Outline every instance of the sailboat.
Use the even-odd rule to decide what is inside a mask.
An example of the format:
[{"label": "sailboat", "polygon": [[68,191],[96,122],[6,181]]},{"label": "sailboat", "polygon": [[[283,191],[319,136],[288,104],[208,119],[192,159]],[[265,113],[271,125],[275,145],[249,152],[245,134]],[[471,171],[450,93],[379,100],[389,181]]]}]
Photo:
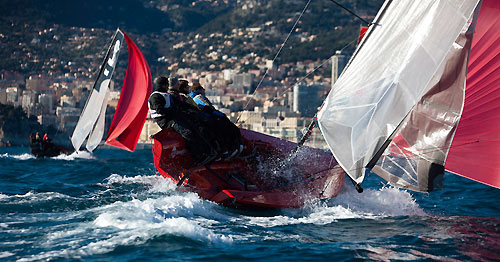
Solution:
[{"label": "sailboat", "polygon": [[[297,173],[305,173],[314,179],[298,179],[293,187],[286,188],[287,182],[263,187],[261,181],[251,179],[258,178],[264,181],[272,175],[262,176],[256,166],[245,162],[222,163],[192,171],[187,186],[205,198],[222,204],[275,207],[296,207],[305,203],[299,198],[325,198],[323,188],[331,187],[331,198],[339,192],[344,172],[360,191],[362,182],[367,174],[375,173],[395,186],[421,192],[429,192],[442,188],[445,170],[496,187],[500,187],[500,176],[495,163],[499,162],[500,154],[495,152],[500,139],[496,133],[500,120],[495,114],[500,108],[494,102],[499,93],[500,63],[500,2],[492,0],[435,1],[387,0],[382,6],[375,19],[363,37],[350,61],[333,87],[317,115],[318,125],[334,156],[307,148],[312,155],[323,156],[316,159],[288,159],[298,166]],[[155,135],[155,164],[162,175],[178,181],[179,177],[170,175],[183,172],[175,169],[184,165],[186,158],[177,156],[184,153],[184,147],[167,130]],[[247,146],[258,150],[257,160],[261,156],[288,157],[297,145],[251,131],[241,130]],[[329,171],[316,180],[314,168]],[[272,196],[266,188],[274,190]],[[265,162],[273,159],[263,157]],[[245,179],[238,179],[242,173]]]},{"label": "sailboat", "polygon": [[147,100],[152,91],[152,82],[150,70],[146,60],[138,48],[128,35],[118,28],[113,36],[112,40],[104,59],[93,87],[78,121],[71,138],[71,142],[75,150],[79,151],[85,141],[85,148],[90,152],[94,151],[102,142],[105,129],[105,117],[109,92],[109,86],[119,55],[123,41],[125,40],[128,50],[128,62],[126,73],[117,107],[107,134],[103,143],[129,151],[134,151],[144,124],[148,113]]},{"label": "sailboat", "polygon": [[[496,82],[500,78],[499,47],[500,3],[493,0],[437,0],[433,1],[387,0],[364,35],[351,59],[332,89],[309,129],[318,125],[331,151],[301,146],[303,138],[298,144],[248,130],[240,129],[245,150],[238,158],[227,161],[217,161],[201,166],[196,166],[181,136],[172,130],[165,129],[152,136],[154,142],[153,153],[155,167],[162,176],[177,183],[179,189],[195,192],[203,198],[226,206],[238,208],[296,208],[316,199],[331,198],[340,192],[346,175],[361,193],[361,185],[366,175],[375,173],[395,186],[423,192],[440,189],[446,170],[495,187],[500,187],[500,178],[495,164],[500,156],[495,149],[500,137],[495,133],[500,120],[495,114],[499,108],[493,104],[500,91]],[[127,75],[138,74],[142,76],[126,78],[139,81],[129,85],[125,83],[121,93],[131,88],[139,93],[118,104],[117,113],[123,109],[119,106],[135,105],[135,114],[121,114],[108,133],[105,143],[133,151],[147,114],[145,107],[151,88],[149,68],[141,55],[137,55],[136,71],[127,71]],[[93,148],[93,133],[101,129],[100,118],[103,102],[93,103],[92,123],[81,136],[87,137],[87,147]],[[95,100],[104,101],[105,95],[96,89]],[[126,115],[129,121],[122,125],[120,120]],[[120,135],[113,135],[112,129],[120,131]],[[78,146],[80,137],[73,144]]]},{"label": "sailboat", "polygon": [[500,175],[498,165],[500,161],[498,128],[500,124],[498,100],[500,89],[500,2],[493,0],[436,1],[388,0],[384,4],[340,77],[333,87],[318,115],[319,126],[336,160],[349,177],[357,184],[361,184],[367,174],[375,173],[394,186],[421,192],[429,192],[442,188],[445,170],[500,189]]},{"label": "sailboat", "polygon": [[[343,171],[339,169],[331,154],[322,150],[305,147],[293,154],[294,158],[284,162],[280,160],[291,156],[297,144],[248,130],[242,130],[243,142],[245,146],[245,155],[231,161],[219,161],[193,168],[194,163],[182,137],[171,129],[165,129],[152,136],[154,143],[153,155],[156,169],[164,177],[180,185],[182,189],[189,190],[197,193],[204,198],[226,206],[252,208],[276,208],[299,207],[308,201],[318,198],[328,198],[338,194],[344,179]],[[101,145],[105,129],[105,115],[110,82],[124,39],[127,43],[129,57],[125,79],[112,123],[104,140],[104,144],[130,151],[134,151],[148,113],[148,99],[152,92],[152,83],[150,70],[147,62],[138,48],[122,30],[118,29],[114,35],[92,90],[73,133],[71,140],[75,150],[79,150],[84,143],[87,150],[91,152]]]}]

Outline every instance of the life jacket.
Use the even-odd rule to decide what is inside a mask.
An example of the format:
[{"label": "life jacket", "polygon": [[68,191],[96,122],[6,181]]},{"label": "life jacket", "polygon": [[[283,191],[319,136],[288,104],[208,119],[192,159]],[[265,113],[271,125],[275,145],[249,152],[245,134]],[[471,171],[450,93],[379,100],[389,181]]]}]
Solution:
[{"label": "life jacket", "polygon": [[151,96],[154,94],[159,94],[163,96],[165,100],[165,103],[164,108],[170,108],[173,104],[173,98],[171,95],[171,94],[164,92],[154,91],[148,100],[148,106],[150,113],[151,118],[155,119],[156,118],[162,117],[163,115],[158,112],[155,111],[157,110],[151,109],[150,100]]},{"label": "life jacket", "polygon": [[206,106],[213,107],[213,106],[209,100],[199,91],[194,91],[189,94],[189,95],[197,105],[197,107],[199,107],[201,109]]},{"label": "life jacket", "polygon": [[213,115],[217,117],[221,117],[225,115],[221,112],[215,109],[215,108],[212,103],[208,100],[208,98],[199,91],[192,91],[189,96],[193,98],[193,100],[197,105],[200,110],[203,110],[204,107],[208,107],[212,109],[213,109],[211,113]]}]

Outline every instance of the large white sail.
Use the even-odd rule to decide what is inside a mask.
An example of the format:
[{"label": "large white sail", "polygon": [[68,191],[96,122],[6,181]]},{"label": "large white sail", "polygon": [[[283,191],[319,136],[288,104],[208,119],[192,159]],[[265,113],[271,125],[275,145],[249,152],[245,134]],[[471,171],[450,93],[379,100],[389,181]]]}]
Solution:
[{"label": "large white sail", "polygon": [[98,121],[100,117],[104,119],[107,103],[106,99],[111,78],[114,71],[124,37],[121,31],[117,30],[113,38],[113,40],[107,53],[93,88],[79,119],[71,138],[72,143],[75,150],[79,150],[85,140],[89,136],[87,148],[90,151],[94,150],[102,139],[104,132],[104,125],[103,121]]},{"label": "large white sail", "polygon": [[336,159],[349,176],[359,183],[363,180],[367,165],[376,161],[388,144],[412,109],[433,86],[431,81],[444,63],[457,39],[470,20],[479,0],[445,0],[437,1],[425,0],[419,1],[407,0],[389,1],[384,4],[376,19],[377,26],[371,28],[347,67],[333,87],[318,115],[319,126]]},{"label": "large white sail", "polygon": [[374,167],[372,171],[394,185],[416,191],[429,192],[441,188],[444,174],[444,166],[461,114],[464,103],[467,63],[469,57],[475,25],[479,11],[479,5],[473,19],[465,25],[461,33],[453,45],[445,60],[441,65],[429,84],[431,88],[422,98],[417,105],[413,107],[411,112],[402,124],[401,128]]}]

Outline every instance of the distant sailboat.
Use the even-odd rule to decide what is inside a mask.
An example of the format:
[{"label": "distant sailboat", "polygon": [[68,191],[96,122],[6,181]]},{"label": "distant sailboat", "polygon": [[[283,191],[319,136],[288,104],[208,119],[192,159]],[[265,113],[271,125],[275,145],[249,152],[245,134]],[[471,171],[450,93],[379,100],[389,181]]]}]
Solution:
[{"label": "distant sailboat", "polygon": [[91,152],[96,149],[101,142],[103,138],[105,126],[105,114],[107,106],[107,100],[109,92],[109,84],[117,62],[123,40],[127,43],[129,56],[126,74],[119,100],[110,128],[105,139],[106,144],[130,151],[134,151],[148,113],[147,100],[152,91],[152,81],[149,67],[145,59],[140,51],[131,39],[122,31],[119,28],[115,33],[100,70],[92,90],[73,133],[71,140],[75,150],[79,150],[86,139],[86,149]]},{"label": "distant sailboat", "polygon": [[[417,191],[428,192],[441,188],[445,169],[471,179],[500,188],[500,155],[497,151],[500,138],[497,134],[500,120],[495,114],[498,110],[500,67],[500,35],[499,30],[500,2],[492,0],[436,1],[389,0],[384,3],[375,20],[379,26],[371,26],[342,74],[333,87],[318,116],[320,128],[336,159],[346,172],[359,185],[367,173],[374,172],[393,185]],[[467,70],[469,74],[466,86]]]}]

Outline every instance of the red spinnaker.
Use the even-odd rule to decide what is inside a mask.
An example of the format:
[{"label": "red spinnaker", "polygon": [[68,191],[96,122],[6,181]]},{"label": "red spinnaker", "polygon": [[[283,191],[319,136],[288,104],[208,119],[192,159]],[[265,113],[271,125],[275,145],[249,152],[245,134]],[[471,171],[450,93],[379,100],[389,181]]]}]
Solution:
[{"label": "red spinnaker", "polygon": [[482,4],[476,27],[469,61],[463,112],[446,162],[446,169],[457,174],[488,185],[500,188],[500,0],[484,0]]},{"label": "red spinnaker", "polygon": [[129,59],[125,78],[116,111],[105,141],[106,144],[130,151],[134,151],[147,116],[148,110],[147,100],[152,92],[152,80],[149,67],[144,57],[138,48],[130,38],[124,33],[128,49]]}]

